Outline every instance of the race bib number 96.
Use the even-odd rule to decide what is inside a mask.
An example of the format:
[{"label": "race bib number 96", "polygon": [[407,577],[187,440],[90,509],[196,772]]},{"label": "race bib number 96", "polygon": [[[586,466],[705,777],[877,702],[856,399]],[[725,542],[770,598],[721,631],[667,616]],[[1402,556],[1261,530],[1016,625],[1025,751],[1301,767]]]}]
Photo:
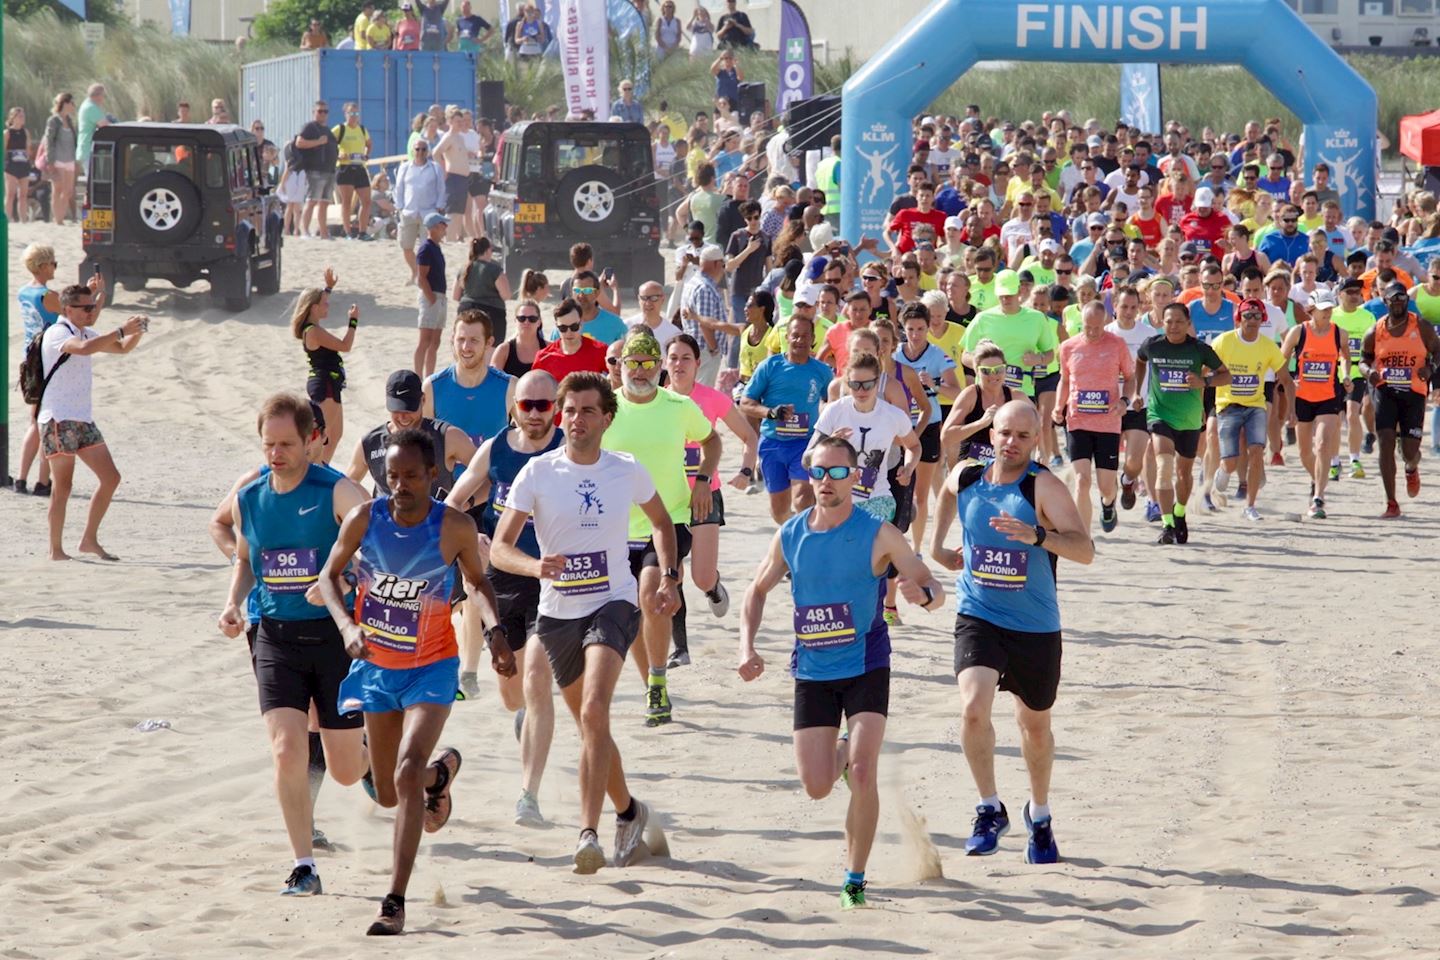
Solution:
[{"label": "race bib number 96", "polygon": [[261,551],[261,580],[271,593],[302,593],[319,579],[318,549],[312,548],[281,549]]}]

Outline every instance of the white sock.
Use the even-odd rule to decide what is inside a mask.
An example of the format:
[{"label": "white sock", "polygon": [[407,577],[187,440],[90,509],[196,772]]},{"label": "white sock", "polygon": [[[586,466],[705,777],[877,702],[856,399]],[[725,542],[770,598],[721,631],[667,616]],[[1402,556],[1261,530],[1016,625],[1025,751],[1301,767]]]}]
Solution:
[{"label": "white sock", "polygon": [[1002,804],[997,794],[992,796],[981,798],[979,806],[988,806],[998,813],[1002,808]]},{"label": "white sock", "polygon": [[1349,460],[1352,465],[1357,462],[1359,458],[1356,454],[1351,453],[1349,456]]},{"label": "white sock", "polygon": [[1038,804],[1031,798],[1029,805],[1029,811],[1032,822],[1036,822],[1050,818],[1051,814],[1048,804]]},{"label": "white sock", "polygon": [[1331,464],[1332,467],[1338,467],[1341,463],[1339,456],[1334,456],[1336,457],[1332,457]]},{"label": "white sock", "polygon": [[308,867],[314,871],[316,867],[314,857],[304,857],[295,859],[294,864],[295,868]]},{"label": "white sock", "polygon": [[1224,466],[1220,465],[1215,471],[1213,483],[1213,489],[1218,491],[1223,494],[1227,492],[1230,475]]}]

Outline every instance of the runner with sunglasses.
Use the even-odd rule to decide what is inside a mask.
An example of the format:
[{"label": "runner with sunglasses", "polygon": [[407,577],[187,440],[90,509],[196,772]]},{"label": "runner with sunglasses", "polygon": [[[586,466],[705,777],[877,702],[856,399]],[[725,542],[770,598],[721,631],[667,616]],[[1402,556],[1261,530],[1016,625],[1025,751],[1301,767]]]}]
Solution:
[{"label": "runner with sunglasses", "polygon": [[603,373],[606,369],[606,344],[581,333],[582,324],[580,307],[576,300],[567,297],[555,307],[553,315],[558,336],[537,354],[532,369],[549,373],[559,384],[569,373],[585,371]]},{"label": "runner with sunglasses", "polygon": [[1420,491],[1420,446],[1423,435],[1425,402],[1434,358],[1440,354],[1440,340],[1431,324],[1422,320],[1409,310],[1409,294],[1404,282],[1392,281],[1381,292],[1387,312],[1364,337],[1362,344],[1362,369],[1375,392],[1376,422],[1381,476],[1387,503],[1382,519],[1395,519],[1401,516],[1396,494],[1396,439],[1400,442],[1404,465],[1407,495],[1413,499]]},{"label": "runner with sunglasses", "polygon": [[1339,450],[1340,414],[1344,408],[1346,395],[1352,388],[1349,351],[1343,331],[1330,321],[1337,300],[1330,290],[1321,287],[1310,299],[1310,320],[1293,328],[1286,335],[1281,349],[1287,360],[1295,358],[1299,376],[1295,389],[1298,443],[1302,462],[1312,479],[1308,516],[1312,519],[1326,519],[1325,496],[1329,479],[1338,479],[1338,465],[1330,467]]},{"label": "runner with sunglasses", "polygon": [[[1120,476],[1120,506],[1126,510],[1133,509],[1137,501],[1137,486],[1143,473],[1147,493],[1146,520],[1160,520],[1159,504],[1153,499],[1156,479],[1156,467],[1147,429],[1144,409],[1134,409],[1133,398],[1142,397],[1145,384],[1136,376],[1128,395],[1133,399],[1122,415],[1121,432],[1124,454]],[[1141,293],[1135,286],[1121,285],[1112,292],[1115,317],[1104,329],[1123,339],[1133,362],[1141,345],[1159,331],[1148,319],[1152,314],[1158,316],[1173,295],[1173,281],[1167,277],[1158,277],[1149,281],[1144,287],[1152,308],[1150,312],[1141,316]]]},{"label": "runner with sunglasses", "polygon": [[496,346],[490,360],[490,365],[513,378],[518,378],[530,371],[540,351],[547,345],[541,337],[543,321],[541,309],[537,301],[528,298],[522,300],[517,306],[515,316],[517,327],[513,337]]},{"label": "runner with sunglasses", "polygon": [[884,377],[880,360],[871,353],[857,352],[850,357],[843,378],[845,394],[822,410],[810,443],[812,452],[821,440],[831,436],[847,442],[856,449],[859,471],[851,492],[857,506],[878,519],[889,522],[895,520],[897,503],[889,481],[887,458],[897,443],[905,454],[897,475],[899,485],[909,486],[923,451],[919,433],[904,409],[880,400]]},{"label": "runner with sunglasses", "polygon": [[639,324],[643,324],[649,327],[663,349],[667,348],[671,340],[682,332],[681,328],[664,316],[663,310],[665,295],[663,286],[656,281],[647,281],[639,286],[638,297],[641,312],[626,319],[627,328]]},{"label": "runner with sunglasses", "polygon": [[994,457],[991,427],[995,413],[1014,398],[1024,396],[1006,386],[1006,366],[1003,351],[992,340],[982,340],[976,346],[972,355],[976,373],[976,381],[961,392],[943,426],[941,441],[949,460],[986,460]]},{"label": "runner with sunglasses", "polygon": [[[558,686],[579,727],[581,745],[578,768],[581,833],[574,856],[575,872],[590,875],[606,864],[597,829],[605,796],[609,795],[617,814],[613,865],[626,866],[638,849],[649,821],[650,809],[630,793],[611,731],[610,710],[614,689],[640,624],[639,603],[665,617],[679,609],[671,580],[662,577],[658,592],[640,597],[628,561],[629,504],[640,504],[653,527],[658,561],[670,570],[676,565],[675,535],[669,512],[644,467],[629,456],[601,449],[602,439],[618,409],[617,399],[603,375],[580,371],[561,382],[558,395],[565,445],[525,463],[510,489],[492,547],[491,560],[500,570],[541,580],[540,614],[535,631],[547,654]],[[519,536],[533,516],[538,558],[518,547]]]},{"label": "runner with sunglasses", "polygon": [[833,436],[820,439],[805,453],[805,472],[816,504],[786,521],[774,537],[744,598],[737,672],[748,683],[760,678],[767,666],[755,646],[768,594],[790,574],[793,605],[794,743],[798,772],[810,798],[826,798],[842,776],[851,793],[846,819],[846,872],[840,897],[842,910],[866,906],[865,871],[879,816],[877,769],[888,713],[891,645],[888,627],[880,614],[887,570],[893,565],[899,570],[907,600],[931,611],[944,605],[944,589],[898,529],[855,505],[853,489],[863,474],[856,451],[847,441]]},{"label": "runner with sunglasses", "polygon": [[[689,524],[718,521],[710,480],[718,470],[722,444],[709,419],[694,400],[658,386],[663,367],[660,346],[648,327],[636,326],[626,336],[620,356],[623,388],[616,398],[617,410],[601,444],[605,450],[628,453],[647,470],[673,524],[676,549],[673,562],[662,567],[660,551],[654,540],[652,523],[644,510],[633,506],[630,512],[629,539],[631,573],[638,582],[642,596],[657,596],[663,586],[678,590],[680,581],[678,563],[688,556],[693,542]],[[673,719],[667,673],[673,629],[672,616],[647,603],[642,610],[642,643],[634,647],[634,659],[647,684],[646,724],[651,727],[665,725]],[[686,471],[686,445],[692,442],[700,444],[693,489]]]},{"label": "runner with sunglasses", "polygon": [[[551,665],[540,644],[527,644],[528,637],[535,632],[542,587],[538,578],[507,572],[487,563],[486,576],[496,598],[498,621],[506,643],[519,662],[520,703],[513,702],[513,685],[500,680],[502,701],[508,710],[517,711],[517,735],[520,742],[522,784],[515,808],[515,823],[539,827],[546,823],[536,800],[553,738],[554,720]],[[536,458],[560,447],[564,439],[555,422],[556,381],[544,371],[531,371],[515,384],[510,414],[514,424],[483,443],[446,501],[457,508],[473,499],[481,505],[479,521],[483,535],[493,538],[506,509],[508,493],[523,467]],[[527,556],[538,557],[539,549],[532,520],[521,529],[516,544]]]}]

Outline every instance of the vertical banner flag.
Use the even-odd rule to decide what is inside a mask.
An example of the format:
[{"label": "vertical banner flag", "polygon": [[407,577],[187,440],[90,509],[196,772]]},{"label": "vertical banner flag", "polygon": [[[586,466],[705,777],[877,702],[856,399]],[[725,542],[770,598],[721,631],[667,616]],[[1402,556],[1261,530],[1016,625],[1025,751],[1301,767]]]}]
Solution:
[{"label": "vertical banner flag", "polygon": [[169,0],[172,29],[172,35],[179,37],[185,37],[190,35],[191,23],[191,0]]},{"label": "vertical banner flag", "polygon": [[1163,130],[1159,65],[1154,63],[1126,63],[1121,65],[1120,96],[1120,119],[1131,127],[1137,127],[1146,134],[1162,134]]},{"label": "vertical banner flag", "polygon": [[781,25],[779,51],[779,81],[774,112],[781,115],[794,101],[811,97],[813,92],[813,62],[810,31],[806,17],[795,0],[781,0]]},{"label": "vertical banner flag", "polygon": [[559,44],[562,73],[569,115],[577,116],[589,109],[596,120],[605,121],[609,115],[609,43],[606,0],[559,0],[559,29],[557,39]]}]

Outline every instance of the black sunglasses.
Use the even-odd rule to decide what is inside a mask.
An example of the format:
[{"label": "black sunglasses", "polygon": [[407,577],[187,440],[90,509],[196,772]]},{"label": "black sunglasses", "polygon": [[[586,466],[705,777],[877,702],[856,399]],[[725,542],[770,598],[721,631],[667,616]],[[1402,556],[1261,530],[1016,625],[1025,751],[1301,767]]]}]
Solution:
[{"label": "black sunglasses", "polygon": [[538,323],[540,322],[541,318],[538,314],[517,314],[516,317],[517,322]]},{"label": "black sunglasses", "polygon": [[581,329],[581,322],[577,322],[573,324],[563,324],[557,323],[556,326],[557,331],[562,332],[575,332]]}]

